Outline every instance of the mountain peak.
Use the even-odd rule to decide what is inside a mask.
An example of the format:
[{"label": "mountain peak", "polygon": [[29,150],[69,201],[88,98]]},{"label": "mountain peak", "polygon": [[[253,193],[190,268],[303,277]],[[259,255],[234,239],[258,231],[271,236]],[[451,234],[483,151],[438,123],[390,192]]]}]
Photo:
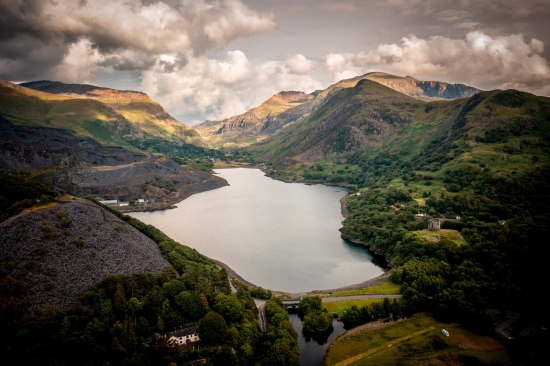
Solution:
[{"label": "mountain peak", "polygon": [[68,96],[74,98],[90,98],[100,100],[104,102],[120,102],[126,100],[135,101],[152,102],[148,95],[142,92],[136,91],[120,90],[108,88],[87,84],[68,84],[57,81],[42,80],[40,81],[33,81],[20,84],[21,86],[53,94],[58,94]]},{"label": "mountain peak", "polygon": [[265,102],[263,104],[269,103],[270,104],[281,104],[297,102],[302,102],[313,98],[308,94],[303,92],[295,91],[282,91],[276,94],[275,94]]}]

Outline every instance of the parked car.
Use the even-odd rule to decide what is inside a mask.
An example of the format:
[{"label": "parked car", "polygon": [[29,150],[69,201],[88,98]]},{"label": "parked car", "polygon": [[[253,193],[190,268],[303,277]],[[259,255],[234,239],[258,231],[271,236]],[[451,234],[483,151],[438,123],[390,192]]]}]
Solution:
[{"label": "parked car", "polygon": [[441,331],[443,335],[447,336],[448,337],[449,336],[449,332],[447,330],[443,329],[441,330],[443,331]]}]

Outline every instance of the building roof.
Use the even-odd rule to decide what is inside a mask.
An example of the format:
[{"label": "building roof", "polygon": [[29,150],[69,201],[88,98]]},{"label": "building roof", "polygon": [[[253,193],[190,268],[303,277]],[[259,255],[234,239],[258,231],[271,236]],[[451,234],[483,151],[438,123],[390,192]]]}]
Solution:
[{"label": "building roof", "polygon": [[178,338],[181,337],[185,336],[199,333],[199,327],[197,326],[191,326],[193,327],[189,327],[177,330],[169,333],[169,336]]}]

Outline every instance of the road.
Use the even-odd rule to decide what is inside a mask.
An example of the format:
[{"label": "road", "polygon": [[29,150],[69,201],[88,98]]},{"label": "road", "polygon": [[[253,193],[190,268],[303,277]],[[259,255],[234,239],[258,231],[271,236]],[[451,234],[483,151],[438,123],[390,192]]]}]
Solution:
[{"label": "road", "polygon": [[258,319],[260,326],[262,332],[265,332],[267,327],[266,321],[265,306],[266,300],[254,299],[254,300],[259,311],[258,318]]},{"label": "road", "polygon": [[330,302],[350,300],[371,299],[381,299],[385,298],[394,299],[398,299],[402,298],[402,295],[398,294],[373,294],[371,295],[354,295],[346,296],[330,297],[326,297],[322,298],[322,302]]}]

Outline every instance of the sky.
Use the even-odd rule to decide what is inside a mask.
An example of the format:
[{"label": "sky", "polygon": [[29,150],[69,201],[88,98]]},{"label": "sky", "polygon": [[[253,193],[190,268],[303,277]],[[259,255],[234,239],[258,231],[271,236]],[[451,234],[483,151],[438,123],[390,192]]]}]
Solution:
[{"label": "sky", "polygon": [[16,82],[44,80],[92,84],[111,88],[143,91],[181,122],[193,125],[209,120],[220,120],[243,112],[260,104],[278,91],[289,90],[309,92],[325,88],[336,81],[374,71],[381,71],[419,79],[461,83],[483,89],[515,89],[550,97],[550,0],[363,0],[359,1],[299,0],[0,0],[0,79]]}]

